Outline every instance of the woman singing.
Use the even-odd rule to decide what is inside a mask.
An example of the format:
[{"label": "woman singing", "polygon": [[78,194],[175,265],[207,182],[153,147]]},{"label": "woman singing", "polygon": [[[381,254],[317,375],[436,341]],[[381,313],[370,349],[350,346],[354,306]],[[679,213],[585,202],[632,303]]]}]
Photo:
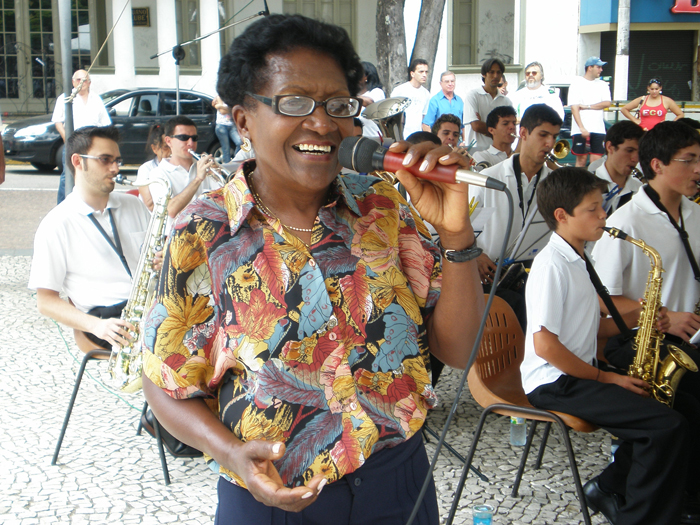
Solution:
[{"label": "woman singing", "polygon": [[[218,524],[243,523],[406,523],[429,467],[419,431],[436,398],[430,383],[429,353],[457,368],[466,366],[484,305],[474,253],[475,236],[469,221],[467,186],[424,182],[401,170],[398,174],[419,213],[436,227],[444,250],[455,250],[461,262],[447,262],[422,223],[391,185],[374,177],[340,174],[337,153],[341,140],[353,135],[353,119],[362,108],[357,92],[363,69],[344,29],[299,16],[271,15],[251,25],[234,42],[221,63],[217,88],[230,108],[241,136],[253,146],[257,157],[245,163],[225,188],[206,194],[185,209],[174,224],[155,305],[150,312],[145,345],[144,390],[155,415],[174,436],[212,456],[220,466]],[[406,165],[468,164],[445,146],[400,144],[392,151],[407,152]],[[434,487],[424,501],[417,523],[439,523]]]},{"label": "woman singing", "polygon": [[[625,117],[639,125],[646,131],[650,130],[657,124],[664,121],[669,111],[676,115],[675,120],[683,118],[684,114],[672,98],[661,95],[662,91],[662,87],[661,83],[658,79],[654,78],[649,81],[647,89],[648,92],[646,96],[639,97],[631,101],[620,110]],[[637,115],[631,114],[633,110]]]}]

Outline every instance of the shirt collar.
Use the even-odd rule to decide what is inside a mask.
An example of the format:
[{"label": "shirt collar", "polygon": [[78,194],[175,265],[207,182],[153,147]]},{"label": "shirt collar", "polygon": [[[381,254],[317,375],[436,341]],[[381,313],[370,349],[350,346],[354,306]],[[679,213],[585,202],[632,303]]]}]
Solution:
[{"label": "shirt collar", "polygon": [[[83,200],[80,197],[76,191],[72,191],[65,199],[72,208],[79,214],[87,216],[96,211]],[[116,209],[120,207],[121,203],[114,195],[114,193],[110,193],[105,211],[108,209]]]},{"label": "shirt collar", "polygon": [[[243,163],[230,183],[226,184],[223,189],[223,194],[231,231],[231,235],[234,235],[245,221],[256,204],[247,182],[246,176],[252,173],[255,168],[255,159]],[[334,182],[331,190],[335,197],[332,203],[326,206],[336,206],[342,200],[349,209],[359,217],[361,213],[357,201],[345,183],[343,175],[339,175]]]},{"label": "shirt collar", "polygon": [[574,250],[572,246],[557,233],[553,232],[550,238],[549,244],[567,260],[567,262],[574,263],[578,261],[585,264],[581,256]]},{"label": "shirt collar", "polygon": [[[604,163],[597,168],[595,175],[609,183],[608,184],[608,192],[613,190],[615,188],[616,184],[612,179]],[[642,185],[641,183],[637,184],[638,181],[631,175],[629,175],[626,180],[625,184],[620,193],[622,195],[629,193],[634,192],[639,189]]]},{"label": "shirt collar", "polygon": [[[660,210],[641,187],[632,197],[632,202],[638,206],[643,211],[649,214],[662,214],[665,219],[668,219],[665,213]],[[690,202],[686,202],[688,199],[683,199],[681,203],[681,213],[684,221],[689,221],[693,210],[693,207]]]},{"label": "shirt collar", "polygon": [[492,143],[487,150],[487,152],[495,156],[506,155],[507,155],[507,153],[496,148],[495,148]]}]

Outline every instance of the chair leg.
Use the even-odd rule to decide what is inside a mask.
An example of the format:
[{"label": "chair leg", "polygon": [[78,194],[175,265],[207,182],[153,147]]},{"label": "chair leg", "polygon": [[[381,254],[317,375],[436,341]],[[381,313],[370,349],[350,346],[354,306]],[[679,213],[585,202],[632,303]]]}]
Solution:
[{"label": "chair leg", "polygon": [[73,390],[66,413],[58,440],[51,463],[51,465],[56,465],[57,460],[62,443],[77,395],[82,379],[87,362],[98,357],[95,356],[111,356],[111,351],[100,349],[94,349],[84,355],[75,382]]},{"label": "chair leg", "polygon": [[147,412],[148,406],[148,402],[146,401],[145,400],[144,405],[139,419],[137,431],[137,435],[141,435],[141,430],[142,432],[143,426],[142,421]]},{"label": "chair leg", "polygon": [[451,508],[446,524],[451,525],[454,520],[458,505],[468,473],[470,469],[478,442],[487,416],[491,413],[492,409],[491,407],[487,407],[482,414],[474,434],[473,440],[468,455],[464,464],[461,476],[455,491]]},{"label": "chair leg", "polygon": [[[463,463],[467,460],[453,447],[445,440],[442,445],[454,456],[461,462]],[[428,436],[428,434],[439,440],[439,435],[431,428],[426,424],[424,424],[423,429],[423,435],[426,443],[430,443]],[[472,465],[469,469],[476,474],[481,480],[488,483],[489,479],[477,468]]]},{"label": "chair leg", "polygon": [[165,455],[164,447],[160,431],[160,424],[154,414],[153,421],[153,425],[160,457],[161,465],[163,473],[165,485],[167,486],[171,483],[167,463],[167,459]]},{"label": "chair leg", "polygon": [[538,455],[535,467],[536,471],[540,469],[543,456],[548,439],[552,423],[547,421],[544,431],[543,436]]},{"label": "chair leg", "polygon": [[535,420],[532,420],[526,443],[523,452],[522,452],[520,464],[517,472],[512,491],[512,497],[517,497],[518,493],[519,487],[531,446],[537,426],[539,422]]},{"label": "chair leg", "polygon": [[585,525],[591,525],[591,522],[580,478],[572,445],[570,440],[569,429],[561,420],[557,418],[557,424],[559,427],[565,442],[566,449],[575,483],[578,497],[580,503]]}]

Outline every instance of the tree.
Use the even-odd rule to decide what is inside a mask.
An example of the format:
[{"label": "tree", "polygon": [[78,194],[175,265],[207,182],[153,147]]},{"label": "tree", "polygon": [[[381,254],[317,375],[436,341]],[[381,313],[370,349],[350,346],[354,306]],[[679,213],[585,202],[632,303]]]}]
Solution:
[{"label": "tree", "polygon": [[[377,0],[376,31],[377,36],[376,47],[378,62],[378,71],[387,94],[397,85],[408,80],[407,72],[408,56],[406,45],[406,36],[404,24],[404,16],[405,0]],[[415,58],[422,58],[429,63],[429,72],[427,84],[430,85],[432,77],[445,0],[422,1],[415,43],[411,55],[411,61]]]}]

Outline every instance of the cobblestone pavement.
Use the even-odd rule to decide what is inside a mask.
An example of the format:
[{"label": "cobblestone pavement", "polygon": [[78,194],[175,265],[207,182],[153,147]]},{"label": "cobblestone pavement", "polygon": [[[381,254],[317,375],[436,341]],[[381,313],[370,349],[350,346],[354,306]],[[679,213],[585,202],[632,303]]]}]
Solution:
[{"label": "cobblestone pavement", "polygon": [[[52,524],[56,523],[155,524],[175,523],[212,524],[216,506],[216,477],[200,459],[168,459],[172,484],[164,486],[155,441],[146,434],[136,436],[137,419],[143,402],[142,395],[120,397],[104,388],[99,380],[106,378],[106,362],[91,363],[84,379],[56,466],[51,466],[51,459],[82,354],[74,346],[71,332],[38,315],[33,294],[26,288],[30,256],[0,256],[0,373],[5,386],[0,392],[0,465],[0,524]],[[470,505],[484,502],[498,507],[494,524],[566,524],[583,523],[562,441],[553,433],[540,471],[525,470],[519,497],[509,496],[522,448],[509,446],[507,418],[491,416],[484,432],[474,463],[490,479],[489,483],[469,475],[454,523],[472,524]],[[601,431],[591,434],[571,434],[582,480],[588,479],[604,468],[610,445],[609,436]],[[481,411],[466,392],[448,434],[448,441],[466,456],[474,429]],[[435,473],[443,523],[447,516],[462,468],[457,458],[441,452]],[[455,394],[461,374],[446,370],[438,387],[442,405],[429,416],[430,427],[440,431]],[[607,523],[598,514],[592,523]],[[427,446],[432,458],[434,439]]]}]

